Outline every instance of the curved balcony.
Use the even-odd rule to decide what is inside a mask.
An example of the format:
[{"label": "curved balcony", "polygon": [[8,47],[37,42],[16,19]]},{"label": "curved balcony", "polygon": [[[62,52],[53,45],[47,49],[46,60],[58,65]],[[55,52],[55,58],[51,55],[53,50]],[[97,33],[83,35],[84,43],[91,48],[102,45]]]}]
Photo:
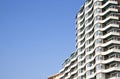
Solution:
[{"label": "curved balcony", "polygon": [[78,69],[84,68],[86,65],[86,63],[85,63],[80,66],[78,66]]},{"label": "curved balcony", "polygon": [[[104,35],[102,35],[96,36],[94,41],[93,41],[94,43],[96,39],[102,38],[102,39],[106,38],[111,35],[115,35],[119,36],[120,34],[120,32],[112,32],[112,31]],[[97,30],[95,30],[95,31],[91,36],[90,34],[90,38],[89,36],[85,41],[87,41],[92,38],[95,34],[96,31],[99,31]],[[105,26],[107,27],[100,30],[103,31],[110,27],[109,25],[107,26]],[[117,27],[119,27],[119,25],[114,26]]]},{"label": "curved balcony", "polygon": [[79,35],[77,36],[84,34],[85,30],[84,28],[83,30],[77,33]]},{"label": "curved balcony", "polygon": [[66,69],[68,70],[65,70],[64,74],[69,73],[70,72],[70,68]]},{"label": "curved balcony", "polygon": [[71,71],[71,75],[75,74],[76,72],[77,74],[77,69],[75,69],[72,73]]},{"label": "curved balcony", "polygon": [[78,43],[86,38],[85,37],[84,35],[83,37],[78,39],[77,43]]},{"label": "curved balcony", "polygon": [[92,5],[88,8],[90,9],[85,10],[85,14],[91,11],[94,6],[94,4],[89,4]]},{"label": "curved balcony", "polygon": [[80,23],[84,21],[84,16],[83,14],[83,18],[78,18],[76,21],[78,22],[76,23]]},{"label": "curved balcony", "polygon": [[71,59],[71,63],[72,62],[77,60],[77,54],[75,57]]},{"label": "curved balcony", "polygon": [[120,50],[120,49],[117,49],[114,48],[110,49],[106,51],[101,53],[102,55],[106,55],[112,52],[118,52],[119,54]]},{"label": "curved balcony", "polygon": [[111,78],[107,78],[110,79],[120,79],[120,77],[109,77]]},{"label": "curved balcony", "polygon": [[77,17],[75,18],[77,18],[83,15],[84,11],[84,6],[82,6],[82,7],[77,14]]},{"label": "curved balcony", "polygon": [[[118,16],[111,16],[113,15],[108,16],[106,19],[102,20],[97,20],[94,24],[93,28],[95,25],[95,24],[100,23],[98,22],[103,23],[104,23],[110,19],[114,19],[118,20],[119,19]],[[90,37],[86,39],[86,40],[90,39],[93,35],[90,36]],[[89,24],[88,22],[88,25],[92,23],[92,20]],[[87,25],[86,24],[86,26],[87,26]],[[89,30],[89,32],[90,32],[90,31]],[[94,33],[93,32],[93,34],[94,34]]]},{"label": "curved balcony", "polygon": [[94,22],[94,18],[93,18],[86,24],[85,28],[92,24]]},{"label": "curved balcony", "polygon": [[[86,55],[92,54],[95,50],[95,48],[99,47],[100,46],[104,47],[112,43],[120,44],[120,41],[114,40],[110,40],[112,41],[109,41],[105,43],[96,45],[93,50],[92,48],[91,51],[87,52]],[[102,36],[97,36],[95,40],[90,44],[93,45],[96,39],[102,38],[102,39],[107,37],[111,35],[118,35],[119,37],[120,33],[118,32],[112,32],[108,33],[106,35]],[[90,45],[89,46],[90,48]],[[88,46],[87,45],[87,47],[88,47]],[[85,50],[85,49],[84,48],[84,50]]]},{"label": "curved balcony", "polygon": [[97,28],[96,27],[95,32],[99,30],[102,31],[104,31],[111,27],[115,27],[118,28],[119,26],[120,25],[116,23],[115,25],[115,23],[113,24],[111,23],[109,24],[103,28],[101,27],[102,28]]},{"label": "curved balcony", "polygon": [[94,1],[92,0],[88,1],[90,2],[85,2],[85,7],[86,7],[90,5],[92,5],[90,4]]},{"label": "curved balcony", "polygon": [[77,62],[75,63],[70,67],[71,69],[77,66]]},{"label": "curved balcony", "polygon": [[[82,54],[86,51],[84,50],[80,51],[82,52],[78,52],[78,55]],[[79,49],[78,47],[77,51]]]},{"label": "curved balcony", "polygon": [[120,67],[111,67],[107,69],[103,69],[103,72],[106,73],[114,71],[120,71]]},{"label": "curved balcony", "polygon": [[87,21],[89,19],[93,16],[94,12],[93,10],[90,14],[88,13],[89,14],[86,18]]},{"label": "curved balcony", "polygon": [[78,24],[80,25],[77,25],[77,29],[82,29],[80,28],[84,27],[85,23],[81,24],[83,25]]},{"label": "curved balcony", "polygon": [[105,43],[97,44],[95,47],[95,48],[101,46],[101,47],[105,47],[111,44],[120,44],[120,41],[116,40],[111,40]]},{"label": "curved balcony", "polygon": [[82,43],[82,44],[77,47],[80,48],[84,47],[85,43],[86,42]]},{"label": "curved balcony", "polygon": [[113,61],[120,61],[120,58],[112,57],[114,58],[110,58],[101,62],[104,64],[109,63]]},{"label": "curved balcony", "polygon": [[105,7],[109,4],[111,3],[114,4],[118,4],[118,2],[114,0],[109,0],[103,5],[94,6],[94,9],[100,8],[104,8]]},{"label": "curved balcony", "polygon": [[85,31],[85,35],[92,31],[94,28],[94,26],[91,26],[91,28],[89,30]]},{"label": "curved balcony", "polygon": [[95,33],[93,31],[93,33],[89,35],[90,36],[86,38],[85,41],[87,41],[93,38]]},{"label": "curved balcony", "polygon": [[103,39],[108,37],[109,36],[114,35],[119,36],[120,34],[120,32],[110,32],[105,35],[102,35],[96,36],[95,40],[101,38]]},{"label": "curved balcony", "polygon": [[70,64],[70,62],[68,63],[63,67],[65,68],[69,66]]},{"label": "curved balcony", "polygon": [[118,12],[118,9],[117,8],[113,8],[111,7],[106,10],[107,11],[97,13],[93,16],[95,17],[99,15],[102,16],[106,14],[111,11],[116,12]]},{"label": "curved balcony", "polygon": [[[96,76],[98,72],[99,74],[100,72],[104,73],[108,73],[114,71],[120,71],[120,67],[110,67],[106,69],[101,69],[97,71],[94,73],[93,73],[89,76],[86,78],[92,78]],[[86,70],[86,72],[95,68],[97,64],[102,63],[104,62],[102,61],[103,62],[98,62],[94,65]],[[116,62],[117,60],[120,61],[120,58],[115,58]],[[108,59],[108,61],[111,60],[113,61],[114,58],[110,58],[112,59]]]},{"label": "curved balcony", "polygon": [[[92,0],[94,1],[94,3],[98,1],[98,0]],[[103,0],[99,0],[100,1],[105,1]]]},{"label": "curved balcony", "polygon": [[64,78],[67,79],[71,76],[69,75]]},{"label": "curved balcony", "polygon": [[85,56],[80,59],[78,59],[78,62],[83,61],[86,57]]},{"label": "curved balcony", "polygon": [[94,25],[98,23],[104,23],[109,20],[111,19],[115,19],[118,20],[120,18],[117,16],[113,16],[111,15],[106,18],[107,19],[101,20],[96,20],[94,24]]},{"label": "curved balcony", "polygon": [[94,39],[92,42],[88,44],[85,48],[87,48],[94,45]]},{"label": "curved balcony", "polygon": [[86,71],[81,72],[83,73],[78,74],[78,76],[80,76],[85,75]]}]

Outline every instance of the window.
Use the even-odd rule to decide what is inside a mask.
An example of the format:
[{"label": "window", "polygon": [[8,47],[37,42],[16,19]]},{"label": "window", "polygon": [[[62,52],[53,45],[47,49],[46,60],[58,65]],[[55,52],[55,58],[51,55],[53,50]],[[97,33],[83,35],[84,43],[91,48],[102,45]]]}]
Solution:
[{"label": "window", "polygon": [[82,57],[82,55],[80,55],[79,54],[78,59],[81,59]]},{"label": "window", "polygon": [[85,16],[86,19],[89,15],[88,12]]},{"label": "window", "polygon": [[95,21],[100,20],[102,20],[102,17],[100,16],[96,16],[95,19]]},{"label": "window", "polygon": [[115,54],[111,54],[109,57],[109,58],[113,58],[117,56]]},{"label": "window", "polygon": [[80,70],[79,68],[78,73],[81,73],[81,69]]},{"label": "window", "polygon": [[111,77],[117,77],[117,72],[113,72],[115,73],[111,73]]},{"label": "window", "polygon": [[79,61],[78,66],[81,66],[81,62],[80,63]]},{"label": "window", "polygon": [[117,63],[113,63],[109,65],[111,66],[109,67],[117,67]]},{"label": "window", "polygon": [[90,76],[90,71],[87,71],[86,74],[86,76]]},{"label": "window", "polygon": [[90,63],[87,63],[86,66],[86,68],[90,67]]},{"label": "window", "polygon": [[99,74],[98,73],[96,77],[98,77],[95,79],[105,79],[105,75],[101,73],[100,73]]},{"label": "window", "polygon": [[94,6],[98,6],[102,5],[102,2],[98,1],[96,2],[95,2]]},{"label": "window", "polygon": [[95,36],[103,35],[104,34],[100,31],[97,31],[95,34]]},{"label": "window", "polygon": [[99,52],[103,51],[103,48],[101,47],[97,47],[95,50],[96,53]]},{"label": "window", "polygon": [[95,29],[101,28],[102,26],[102,25],[98,23],[95,25]]},{"label": "window", "polygon": [[86,20],[85,23],[86,24],[90,21]]},{"label": "window", "polygon": [[88,4],[90,1],[91,0],[86,0],[85,4]]},{"label": "window", "polygon": [[103,11],[99,8],[97,8],[94,13],[94,14],[99,13],[101,13]]},{"label": "window", "polygon": [[98,55],[97,57],[96,55],[96,61],[99,61],[103,59],[102,55]]},{"label": "window", "polygon": [[87,55],[86,60],[89,60],[90,59],[90,55]]},{"label": "window", "polygon": [[79,47],[78,52],[81,52],[81,48],[80,49]]},{"label": "window", "polygon": [[89,53],[89,48],[88,48],[85,50],[87,54],[88,51]]},{"label": "window", "polygon": [[98,39],[95,41],[95,45],[100,44],[98,43],[102,43],[102,39]]},{"label": "window", "polygon": [[98,64],[96,67],[96,71],[103,69],[102,68],[102,64]]},{"label": "window", "polygon": [[85,44],[86,46],[91,43],[88,41],[90,40],[87,40]]}]

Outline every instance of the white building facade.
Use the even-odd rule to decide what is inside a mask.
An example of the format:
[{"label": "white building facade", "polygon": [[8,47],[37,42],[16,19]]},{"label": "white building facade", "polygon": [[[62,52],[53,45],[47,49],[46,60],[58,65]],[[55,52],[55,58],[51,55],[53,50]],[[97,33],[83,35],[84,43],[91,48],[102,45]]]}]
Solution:
[{"label": "white building facade", "polygon": [[86,0],[82,7],[80,9],[76,16],[76,52],[72,53],[70,57],[64,61],[66,62],[63,63],[63,67],[60,71],[60,79],[120,79],[120,0]]},{"label": "white building facade", "polygon": [[79,11],[76,16],[76,45],[78,56],[78,79],[120,79],[120,0],[86,0],[84,4]]},{"label": "white building facade", "polygon": [[63,64],[63,66],[61,70],[60,71],[60,79],[77,79],[78,77],[78,67],[77,56],[77,52],[75,52],[71,54],[69,58],[67,58]]}]

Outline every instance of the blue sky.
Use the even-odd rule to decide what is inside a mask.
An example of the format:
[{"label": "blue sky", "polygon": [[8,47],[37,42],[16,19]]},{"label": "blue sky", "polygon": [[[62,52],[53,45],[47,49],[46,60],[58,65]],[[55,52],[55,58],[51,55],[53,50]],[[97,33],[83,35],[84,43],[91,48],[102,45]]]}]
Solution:
[{"label": "blue sky", "polygon": [[47,79],[47,77],[55,73],[56,73],[61,69],[61,65],[66,58],[75,50],[75,17],[76,13],[79,9],[84,0],[0,0],[0,79]]}]

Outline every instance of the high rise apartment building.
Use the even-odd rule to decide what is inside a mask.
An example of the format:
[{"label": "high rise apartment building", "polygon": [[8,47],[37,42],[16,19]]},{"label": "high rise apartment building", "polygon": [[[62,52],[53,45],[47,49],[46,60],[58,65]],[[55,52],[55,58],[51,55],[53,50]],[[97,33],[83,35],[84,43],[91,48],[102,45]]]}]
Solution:
[{"label": "high rise apartment building", "polygon": [[86,0],[82,7],[80,9],[76,16],[76,52],[72,53],[70,57],[64,61],[66,62],[63,63],[63,67],[60,71],[60,79],[120,79],[120,0]]},{"label": "high rise apartment building", "polygon": [[76,17],[76,44],[78,59],[78,79],[120,79],[120,0],[86,0],[84,4],[81,8]]},{"label": "high rise apartment building", "polygon": [[78,75],[78,67],[77,56],[77,52],[75,52],[71,54],[70,57],[66,59],[62,66],[63,66],[61,70],[60,71],[60,79],[77,79]]}]

